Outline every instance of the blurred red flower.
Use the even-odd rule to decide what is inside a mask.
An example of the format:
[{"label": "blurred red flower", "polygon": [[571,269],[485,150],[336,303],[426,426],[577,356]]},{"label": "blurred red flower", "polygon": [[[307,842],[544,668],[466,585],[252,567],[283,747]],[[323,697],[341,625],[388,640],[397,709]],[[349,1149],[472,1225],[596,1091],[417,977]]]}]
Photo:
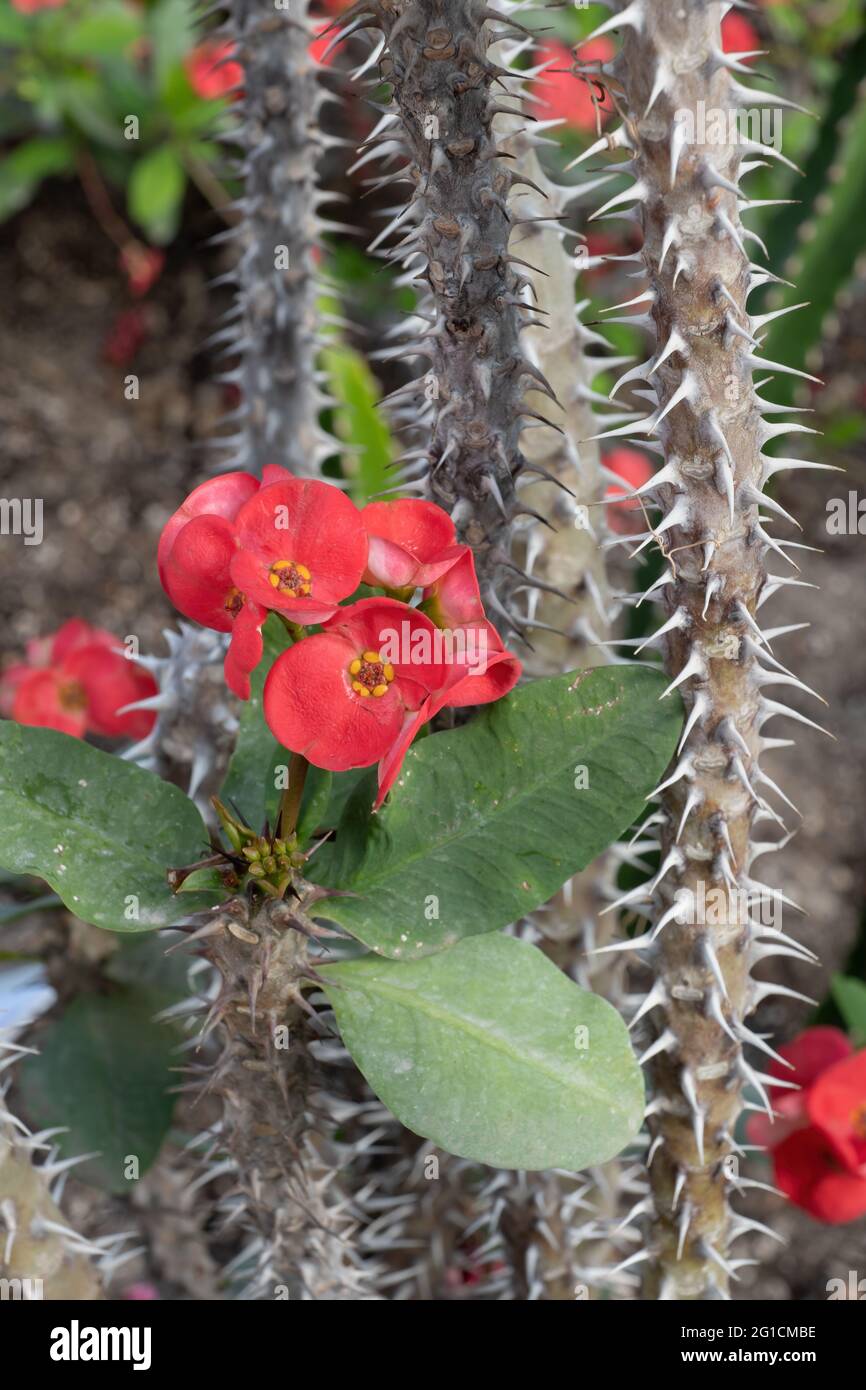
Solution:
[{"label": "blurred red flower", "polygon": [[133,240],[121,251],[119,259],[121,268],[126,277],[130,292],[136,297],[140,297],[147,293],[162,273],[165,262],[165,252]]},{"label": "blurred red flower", "polygon": [[[542,73],[531,85],[532,95],[538,99],[535,109],[540,120],[562,119],[570,127],[590,132],[596,131],[596,110],[593,102],[589,78],[578,77],[569,71],[575,61],[575,54],[564,45],[556,41],[547,41],[540,46],[536,53],[537,64],[548,64],[550,69]],[[584,63],[596,61],[605,62],[615,55],[615,46],[606,36],[586,44],[577,50],[577,62]],[[602,125],[612,114],[609,104],[600,111]],[[601,92],[595,91],[596,100],[601,102]]]},{"label": "blurred red flower", "polygon": [[645,455],[631,448],[618,448],[603,456],[602,462],[607,469],[621,477],[627,486],[620,488],[613,484],[609,485],[604,493],[607,500],[622,497],[622,501],[610,500],[605,508],[607,525],[612,532],[622,535],[638,535],[647,528],[639,499],[626,496],[648,481],[654,470],[651,462]]},{"label": "blurred red flower", "polygon": [[131,362],[148,336],[148,320],[142,307],[135,306],[120,312],[114,320],[105,338],[102,349],[105,360],[116,366],[125,366]]},{"label": "blurred red flower", "polygon": [[206,100],[221,98],[239,88],[243,80],[243,67],[232,59],[236,46],[230,41],[220,41],[208,40],[191,51],[184,60],[184,66],[192,88],[199,97]]},{"label": "blurred red flower", "polygon": [[796,1204],[816,1219],[831,1224],[845,1223],[866,1214],[866,1051],[855,1052],[850,1041],[838,1028],[820,1026],[809,1029],[778,1050],[790,1067],[774,1060],[769,1069],[774,1078],[796,1083],[800,1090],[770,1087],[770,1097],[776,1118],[772,1123],[767,1115],[751,1116],[748,1126],[749,1141],[769,1148],[777,1186]]},{"label": "blurred red flower", "polygon": [[763,47],[760,37],[747,19],[736,11],[730,11],[722,21],[721,30],[723,51],[727,53],[743,53],[750,52]]},{"label": "blurred red flower", "polygon": [[81,619],[71,619],[53,635],[28,643],[26,661],[9,667],[0,678],[0,712],[24,725],[53,728],[78,738],[88,732],[107,737],[127,737],[138,740],[149,734],[156,717],[151,710],[137,710],[119,714],[126,706],[156,695],[159,689],[149,673],[122,653],[120,640],[104,629],[93,628]]},{"label": "blurred red flower", "polygon": [[19,13],[26,14],[31,14],[46,9],[52,9],[59,8],[66,3],[66,0],[11,0],[13,6]]},{"label": "blurred red flower", "polygon": [[[314,31],[317,36],[309,45],[309,52],[315,62],[329,66],[341,44],[334,41],[338,40],[338,30],[331,27],[333,21],[329,20],[314,25]],[[346,6],[332,3],[331,7],[335,13]],[[333,43],[333,50],[328,52]]]}]

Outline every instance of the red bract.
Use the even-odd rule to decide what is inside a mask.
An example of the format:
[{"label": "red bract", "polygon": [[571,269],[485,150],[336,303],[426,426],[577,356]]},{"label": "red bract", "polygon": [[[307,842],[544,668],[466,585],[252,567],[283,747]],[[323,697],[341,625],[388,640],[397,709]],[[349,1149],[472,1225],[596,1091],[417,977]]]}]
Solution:
[{"label": "red bract", "polygon": [[[536,109],[541,120],[561,119],[570,127],[591,132],[596,131],[596,112],[589,80],[578,77],[570,71],[576,56],[560,42],[550,41],[541,45],[537,53],[537,63],[550,65],[532,85],[533,95],[539,100]],[[581,63],[597,61],[605,62],[614,56],[614,46],[608,38],[602,37],[577,49],[577,61]],[[609,101],[599,112],[602,125],[610,117],[611,111]],[[595,89],[596,102],[602,103],[602,93]]]},{"label": "red bract", "polygon": [[809,1091],[807,1105],[810,1120],[829,1140],[846,1169],[866,1180],[866,1050],[835,1063],[823,1072]]},{"label": "red bract", "polygon": [[796,1204],[820,1221],[835,1224],[851,1221],[866,1213],[866,1052],[854,1053],[851,1043],[839,1029],[816,1026],[778,1050],[794,1069],[773,1061],[770,1070],[774,1077],[794,1082],[802,1088],[796,1092],[773,1086],[770,1093],[777,1119],[773,1124],[765,1116],[753,1116],[748,1126],[749,1139],[770,1148],[777,1186]]},{"label": "red bract", "polygon": [[352,595],[361,581],[367,558],[367,538],[358,509],[337,487],[315,480],[303,480],[287,475],[284,480],[263,487],[239,510],[233,526],[238,549],[230,565],[234,586],[249,599],[285,614],[294,622],[305,625],[321,623],[333,616],[341,600]]},{"label": "red bract", "polygon": [[317,36],[309,45],[309,51],[312,58],[315,62],[329,66],[342,45],[335,41],[338,36],[336,30],[331,27],[332,21],[319,22],[315,27],[315,32]]},{"label": "red bract", "polygon": [[239,87],[243,79],[243,67],[237,62],[232,60],[235,48],[232,42],[207,41],[190,52],[183,63],[191,85],[196,94],[203,99],[208,100],[223,97]]},{"label": "red bract", "polygon": [[230,689],[242,699],[249,698],[249,676],[262,655],[261,627],[267,615],[266,609],[239,591],[231,577],[231,565],[236,553],[235,520],[244,504],[257,494],[262,486],[291,476],[282,467],[267,466],[262,484],[251,474],[240,471],[225,474],[197,486],[166,524],[160,538],[157,560],[160,579],[169,598],[184,615],[217,631],[232,631],[232,639],[225,663],[225,676]]},{"label": "red bract", "polygon": [[156,717],[151,711],[141,710],[120,714],[125,707],[158,694],[158,688],[152,677],[140,666],[123,656],[119,639],[104,630],[92,628],[80,619],[72,619],[51,637],[28,644],[28,662],[11,667],[0,680],[0,710],[22,724],[55,729],[78,738],[89,732],[107,737],[144,738],[150,731]]},{"label": "red bract", "polygon": [[[641,487],[653,474],[653,467],[646,455],[630,448],[618,448],[604,456],[602,461],[606,468],[620,477],[627,486],[619,488],[615,485],[608,486],[604,494],[608,504],[605,509],[607,524],[611,531],[619,535],[639,534],[647,528],[639,499],[626,495]],[[617,501],[618,496],[624,500]]]},{"label": "red bract", "polygon": [[725,53],[751,53],[762,48],[760,37],[746,18],[732,10],[722,20],[721,28],[722,48]]},{"label": "red bract", "polygon": [[475,571],[473,554],[469,547],[462,546],[457,560],[433,583],[424,588],[421,608],[439,628],[454,629],[486,620]]},{"label": "red bract", "polygon": [[159,277],[165,264],[165,254],[156,248],[148,247],[136,242],[132,242],[120,253],[120,266],[127,278],[127,283],[132,294],[137,297],[143,296],[149,290]]},{"label": "red bract", "polygon": [[404,499],[386,502],[372,502],[362,509],[361,518],[369,538],[369,550],[364,578],[365,583],[397,591],[413,589],[431,584],[453,565],[465,548],[457,545],[455,527],[449,515],[437,505],[427,501]]},{"label": "red bract", "polygon": [[31,14],[44,9],[50,9],[59,8],[66,3],[66,0],[12,0],[12,5],[19,13],[26,14]]},{"label": "red bract", "polygon": [[148,336],[148,322],[146,314],[140,305],[121,311],[114,320],[105,338],[102,349],[105,360],[116,366],[125,366],[133,360]]},{"label": "red bract", "polygon": [[371,765],[383,756],[399,736],[405,720],[446,677],[442,665],[432,659],[436,629],[426,616],[393,599],[369,598],[345,607],[326,624],[323,632],[304,639],[278,657],[267,678],[264,691],[264,713],[271,731],[284,746],[303,755],[314,765],[336,772]]},{"label": "red bract", "polygon": [[840,1165],[831,1145],[819,1129],[807,1128],[796,1132],[773,1150],[774,1172],[777,1186],[796,1204],[816,1219],[828,1224],[842,1224],[857,1219],[866,1213],[866,1179],[851,1174]]},{"label": "red bract", "polygon": [[407,717],[398,737],[380,763],[376,809],[381,805],[399,775],[406,753],[423,726],[445,707],[465,707],[491,703],[505,696],[518,681],[522,669],[520,661],[504,647],[498,634],[490,623],[483,621],[440,634],[440,649],[444,647],[446,672],[444,680],[422,703],[415,714]]}]

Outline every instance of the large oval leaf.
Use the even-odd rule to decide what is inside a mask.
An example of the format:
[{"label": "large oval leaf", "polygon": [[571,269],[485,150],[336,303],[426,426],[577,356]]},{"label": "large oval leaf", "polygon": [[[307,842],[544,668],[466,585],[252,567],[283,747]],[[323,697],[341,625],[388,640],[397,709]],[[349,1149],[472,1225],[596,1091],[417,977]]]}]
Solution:
[{"label": "large oval leaf", "polygon": [[[67,1130],[57,1141],[62,1157],[92,1153],[100,1155],[76,1170],[76,1175],[114,1192],[129,1192],[129,1175],[141,1176],[153,1162],[171,1123],[179,1040],[176,1032],[153,1015],[173,1000],[163,990],[123,988],[108,996],[86,994],[72,1001],[61,1018],[36,1035],[38,1054],[25,1060],[20,1070],[21,1092],[28,1118],[38,1127],[62,1126]],[[137,1168],[128,1162],[131,1158],[137,1159]]]},{"label": "large oval leaf", "polygon": [[215,896],[194,892],[176,900],[165,881],[167,868],[192,863],[209,849],[208,835],[198,810],[182,791],[153,774],[69,736],[49,729],[24,727],[10,721],[0,723],[0,863],[4,868],[45,878],[75,915],[97,926],[118,931],[140,931],[168,925],[215,903]]},{"label": "large oval leaf", "polygon": [[678,696],[659,702],[666,683],[661,673],[645,666],[616,666],[539,680],[521,687],[459,729],[429,737],[411,748],[396,788],[380,814],[370,814],[374,785],[368,780],[354,794],[340,823],[335,846],[325,845],[311,864],[311,877],[354,896],[323,901],[318,914],[339,923],[376,952],[404,959],[437,951],[466,936],[499,929],[542,904],[627,828],[642,810],[646,796],[661,779],[681,729],[682,709]]},{"label": "large oval leaf", "polygon": [[604,999],[580,989],[539,951],[525,942],[497,934],[465,940],[449,951],[400,964],[374,957],[322,967],[321,973],[346,1046],[378,1096],[408,1128],[457,1155],[501,1167],[531,1169],[556,1167],[574,1170],[612,1158],[635,1136],[643,1120],[643,1081],[622,1019]]}]

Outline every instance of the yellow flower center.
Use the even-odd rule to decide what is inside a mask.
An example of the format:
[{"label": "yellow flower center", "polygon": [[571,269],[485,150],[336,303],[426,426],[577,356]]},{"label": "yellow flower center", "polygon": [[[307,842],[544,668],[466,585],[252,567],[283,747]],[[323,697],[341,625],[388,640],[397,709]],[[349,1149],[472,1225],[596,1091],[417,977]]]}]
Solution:
[{"label": "yellow flower center", "polygon": [[393,666],[383,660],[380,653],[371,650],[363,652],[361,656],[352,661],[348,669],[353,691],[363,698],[374,697],[380,698],[386,694],[390,683],[394,680],[395,673]]},{"label": "yellow flower center", "polygon": [[58,700],[63,710],[70,713],[77,713],[85,709],[87,705],[87,697],[84,687],[76,680],[65,680],[58,686]]},{"label": "yellow flower center", "polygon": [[269,579],[270,584],[281,593],[296,598],[310,596],[312,587],[310,571],[305,565],[289,560],[280,560],[273,563],[270,568]]}]

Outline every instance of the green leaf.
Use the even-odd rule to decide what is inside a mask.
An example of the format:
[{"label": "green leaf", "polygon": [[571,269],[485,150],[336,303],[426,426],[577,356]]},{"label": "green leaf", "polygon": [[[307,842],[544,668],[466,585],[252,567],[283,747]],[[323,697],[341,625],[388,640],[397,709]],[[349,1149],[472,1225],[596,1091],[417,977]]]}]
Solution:
[{"label": "green leaf", "polygon": [[74,157],[71,143],[64,137],[32,138],[20,144],[0,161],[0,220],[6,219],[29,203],[41,181],[51,175],[66,172],[73,166]]},{"label": "green leaf", "polygon": [[537,949],[515,938],[493,935],[463,941],[448,952],[403,964],[369,957],[320,969],[346,1046],[377,1095],[408,1128],[454,1154],[499,1167],[526,1169],[561,1168],[575,1170],[612,1158],[635,1136],[643,1120],[643,1081],[622,1019],[605,1000],[579,988]]},{"label": "green leaf", "polygon": [[170,925],[179,918],[213,905],[212,895],[190,894],[178,903],[167,885],[166,869],[193,862],[209,849],[207,832],[195,805],[176,787],[160,780],[156,775],[54,730],[25,727],[9,721],[0,724],[0,864],[11,871],[37,875],[47,881],[73,913],[96,926],[129,933]]},{"label": "green leaf", "polygon": [[174,68],[180,64],[195,44],[194,30],[195,26],[194,7],[188,0],[159,0],[148,13],[148,28],[151,40],[154,77],[157,87],[162,91]]},{"label": "green leaf", "polygon": [[140,13],[124,4],[102,4],[97,12],[86,14],[72,23],[68,21],[61,38],[63,52],[68,56],[90,59],[120,57],[143,32],[142,19]]},{"label": "green leaf", "polygon": [[834,1000],[844,1020],[846,1027],[851,1034],[856,1047],[866,1046],[866,983],[856,978],[835,974],[831,982],[831,989]]},{"label": "green leaf", "polygon": [[225,886],[218,870],[214,867],[204,867],[194,871],[185,877],[177,890],[178,893],[202,892],[215,893],[222,897],[226,896]]},{"label": "green leaf", "polygon": [[289,765],[291,754],[281,746],[264,720],[262,697],[265,679],[276,657],[291,645],[291,638],[278,617],[271,613],[262,629],[264,646],[262,658],[252,675],[250,699],[243,704],[237,741],[219,798],[235,806],[248,825],[259,833],[267,817],[273,827],[281,793],[276,784],[276,768]]},{"label": "green leaf", "polygon": [[144,934],[116,938],[117,950],[103,963],[102,972],[108,979],[120,984],[133,987],[140,991],[146,989],[158,997],[157,1007],[162,1008],[189,997],[189,979],[190,959],[187,951],[177,952],[169,948],[184,939],[178,932],[174,941],[162,934]]},{"label": "green leaf", "polygon": [[[366,767],[333,774],[329,803],[321,819],[322,828],[336,829],[350,799],[356,792],[361,783],[368,784],[370,780],[370,771]],[[375,794],[371,789],[370,801]]]},{"label": "green leaf", "polygon": [[312,838],[317,829],[324,825],[332,799],[332,791],[334,775],[329,771],[310,766],[308,770],[303,792],[297,826],[299,841],[302,845]]},{"label": "green leaf", "polygon": [[392,441],[378,405],[380,393],[377,383],[364,358],[353,349],[340,345],[326,347],[322,354],[322,363],[327,374],[330,393],[338,403],[334,408],[333,419],[334,431],[346,444],[359,447],[358,459],[351,455],[344,461],[343,470],[351,481],[354,500],[361,506],[389,486],[388,469],[394,456]]},{"label": "green leaf", "polygon": [[137,161],[133,168],[127,192],[129,214],[143,229],[151,241],[160,244],[169,242],[177,230],[186,183],[186,174],[178,155],[169,145],[163,145]]},{"label": "green leaf", "polygon": [[33,27],[30,18],[12,9],[10,5],[4,5],[0,10],[0,43],[7,47],[20,46],[29,47],[32,43]]},{"label": "green leaf", "polygon": [[40,1127],[65,1126],[68,1131],[56,1140],[64,1158],[97,1151],[101,1156],[74,1170],[77,1176],[116,1193],[130,1192],[130,1182],[123,1174],[128,1156],[138,1157],[140,1175],[152,1164],[170,1125],[175,1098],[168,1091],[176,1083],[177,1035],[168,1025],[154,1021],[154,1014],[168,1002],[160,991],[120,987],[108,997],[88,993],[73,1000],[60,1019],[38,1035],[39,1055],[27,1058],[18,1073],[24,1107],[32,1123]]},{"label": "green leaf", "polygon": [[341,820],[335,845],[325,845],[310,865],[313,878],[357,896],[322,901],[318,914],[339,923],[376,952],[405,958],[438,951],[463,937],[499,929],[538,907],[612,842],[643,809],[646,796],[661,779],[682,726],[679,698],[658,699],[666,686],[662,674],[645,666],[617,666],[533,681],[483,711],[466,726],[425,739],[411,748],[389,803],[373,816],[374,773],[357,788]]}]

